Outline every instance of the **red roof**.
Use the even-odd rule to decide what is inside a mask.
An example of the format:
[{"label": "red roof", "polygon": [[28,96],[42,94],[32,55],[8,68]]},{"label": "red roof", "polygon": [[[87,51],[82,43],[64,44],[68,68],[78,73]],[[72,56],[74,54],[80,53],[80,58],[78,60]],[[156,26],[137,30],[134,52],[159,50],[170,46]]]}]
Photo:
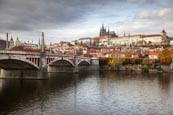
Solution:
[{"label": "red roof", "polygon": [[150,37],[160,37],[162,35],[158,34],[150,34],[148,35],[141,35],[141,38]]},{"label": "red roof", "polygon": [[149,51],[149,55],[159,55],[160,51]]}]

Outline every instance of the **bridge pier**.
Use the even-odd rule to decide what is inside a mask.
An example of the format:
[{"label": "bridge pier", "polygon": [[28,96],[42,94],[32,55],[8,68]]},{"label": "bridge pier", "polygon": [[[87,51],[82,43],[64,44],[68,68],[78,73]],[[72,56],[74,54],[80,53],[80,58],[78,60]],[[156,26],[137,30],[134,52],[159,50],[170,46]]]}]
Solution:
[{"label": "bridge pier", "polygon": [[90,64],[91,62],[91,68],[89,69],[95,70],[99,70],[100,68],[99,63],[99,59],[97,58],[91,58],[90,62],[91,60]]},{"label": "bridge pier", "polygon": [[70,67],[72,66],[67,67],[63,67],[62,65],[62,67],[52,66],[48,66],[48,70],[47,71],[51,73],[52,72],[78,72],[77,68],[75,67]]},{"label": "bridge pier", "polygon": [[39,62],[40,60],[39,65],[39,69],[37,73],[38,79],[48,79],[48,75],[47,66],[46,58],[46,54],[43,50],[43,52],[40,52],[40,57]]}]

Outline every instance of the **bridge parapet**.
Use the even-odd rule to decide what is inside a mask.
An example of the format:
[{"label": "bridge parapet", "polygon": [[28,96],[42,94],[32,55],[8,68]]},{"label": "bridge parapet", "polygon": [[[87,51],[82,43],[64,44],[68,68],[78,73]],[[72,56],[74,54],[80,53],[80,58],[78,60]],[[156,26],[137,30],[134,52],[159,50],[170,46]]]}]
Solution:
[{"label": "bridge parapet", "polygon": [[38,52],[32,52],[20,51],[16,51],[4,50],[0,50],[0,54],[4,54],[17,55],[37,55],[37,56],[41,54]]},{"label": "bridge parapet", "polygon": [[[64,63],[66,67],[68,62],[70,65],[71,63],[72,67],[76,67],[80,65],[94,65],[98,66],[99,65],[99,61],[98,58],[94,58],[78,56],[70,55],[61,55],[48,53],[42,52],[34,52],[18,51],[1,50],[0,51],[0,59],[5,57],[7,59],[13,58],[13,60],[19,61],[19,60],[23,61],[27,64],[33,65],[34,67],[39,68],[39,71],[43,70],[40,68],[44,68],[45,71],[49,65],[50,66],[53,65],[58,66],[57,64],[62,64],[60,65],[61,67]],[[60,63],[57,62],[60,61]],[[17,65],[20,66],[22,65]]]}]

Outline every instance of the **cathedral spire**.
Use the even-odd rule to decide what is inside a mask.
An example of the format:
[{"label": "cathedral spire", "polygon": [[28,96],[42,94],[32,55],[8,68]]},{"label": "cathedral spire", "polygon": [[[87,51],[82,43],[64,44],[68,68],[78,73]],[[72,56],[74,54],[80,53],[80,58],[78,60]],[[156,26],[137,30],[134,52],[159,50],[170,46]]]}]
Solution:
[{"label": "cathedral spire", "polygon": [[108,36],[110,34],[110,30],[108,26]]},{"label": "cathedral spire", "polygon": [[102,24],[102,31],[104,28],[104,24]]},{"label": "cathedral spire", "polygon": [[38,40],[38,46],[40,46],[40,37]]}]

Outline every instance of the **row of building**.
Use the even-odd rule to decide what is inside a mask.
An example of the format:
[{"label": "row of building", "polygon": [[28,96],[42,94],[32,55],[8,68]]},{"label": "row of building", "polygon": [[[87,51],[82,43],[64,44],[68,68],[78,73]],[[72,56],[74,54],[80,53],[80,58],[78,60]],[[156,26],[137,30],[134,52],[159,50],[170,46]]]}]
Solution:
[{"label": "row of building", "polygon": [[[130,56],[133,57],[138,57],[143,56],[147,53],[151,52],[157,52],[163,50],[163,46],[170,46],[172,42],[171,43],[172,38],[167,36],[166,30],[162,30],[159,34],[139,34],[135,35],[127,34],[129,35],[124,34],[123,36],[118,36],[114,31],[110,31],[109,27],[107,30],[103,25],[102,25],[99,32],[99,36],[98,37],[90,38],[81,38],[77,40],[70,42],[63,42],[46,45],[46,51],[49,52],[58,54],[77,55],[87,56],[94,57],[108,57],[114,55],[118,55],[122,57],[126,55],[128,53],[126,52],[131,52]],[[8,47],[5,49],[14,49],[12,48],[23,46],[25,51],[26,50],[40,51],[41,47],[40,43],[44,41],[44,40],[40,42],[40,39],[37,45],[32,42],[21,42],[17,36],[16,40],[14,40],[12,36],[9,41],[7,38],[8,41],[6,45]],[[156,46],[156,48],[152,48],[151,50],[150,46]],[[151,57],[156,58],[156,56],[153,56],[153,53]],[[8,34],[7,37],[8,39]]]},{"label": "row of building", "polygon": [[172,41],[171,43],[172,38],[168,37],[166,31],[164,29],[158,34],[138,34],[134,35],[128,34],[129,35],[124,34],[123,36],[119,36],[113,31],[106,31],[106,29],[103,24],[102,26],[99,33],[99,37],[91,38],[82,38],[72,42],[72,44],[80,44],[90,46],[103,46],[108,47],[125,46],[139,46],[144,45],[142,46],[155,45],[173,45]]},{"label": "row of building", "polygon": [[39,44],[34,44],[33,41],[28,41],[30,40],[26,41],[21,41],[17,35],[16,39],[15,40],[12,36],[10,37],[12,38],[8,39],[8,32],[7,34],[7,38],[5,42],[6,42],[5,47],[3,48],[10,50],[17,47],[24,47],[26,49],[39,49],[40,48],[40,44],[38,43]]}]

